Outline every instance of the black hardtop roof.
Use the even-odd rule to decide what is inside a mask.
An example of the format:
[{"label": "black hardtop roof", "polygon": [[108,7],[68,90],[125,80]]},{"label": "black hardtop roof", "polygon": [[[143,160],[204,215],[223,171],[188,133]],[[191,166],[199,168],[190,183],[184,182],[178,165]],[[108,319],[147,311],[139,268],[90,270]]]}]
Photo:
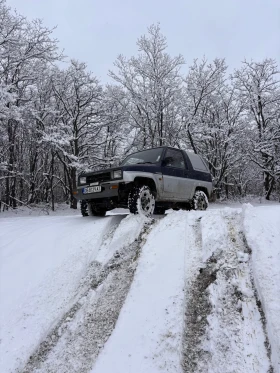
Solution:
[{"label": "black hardtop roof", "polygon": [[138,153],[139,153],[150,150],[156,149],[160,149],[160,148],[164,149],[168,148],[181,151],[185,152],[187,154],[191,154],[196,155],[200,157],[199,154],[193,153],[195,152],[185,150],[170,146],[166,145],[162,146],[160,146],[152,148],[145,149],[134,152],[127,155],[126,156],[124,159],[131,155]]},{"label": "black hardtop roof", "polygon": [[160,149],[160,148],[164,149],[166,148],[170,148],[178,150],[182,150],[174,147],[168,146],[159,146],[157,147],[144,149],[142,150],[136,151],[132,153],[126,155],[126,157],[127,157],[134,154],[139,153],[150,150],[156,149]]}]

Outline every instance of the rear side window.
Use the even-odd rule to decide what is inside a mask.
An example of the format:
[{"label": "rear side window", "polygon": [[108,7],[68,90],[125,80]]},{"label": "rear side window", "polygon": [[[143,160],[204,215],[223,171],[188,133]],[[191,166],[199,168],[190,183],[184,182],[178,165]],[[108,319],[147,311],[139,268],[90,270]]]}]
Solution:
[{"label": "rear side window", "polygon": [[196,154],[187,152],[187,154],[192,164],[194,170],[204,172],[209,172],[209,171],[206,165],[200,156]]},{"label": "rear side window", "polygon": [[165,156],[164,160],[165,162],[165,166],[168,167],[185,168],[185,165],[183,156],[181,152],[182,151],[177,151],[172,149],[168,149]]}]

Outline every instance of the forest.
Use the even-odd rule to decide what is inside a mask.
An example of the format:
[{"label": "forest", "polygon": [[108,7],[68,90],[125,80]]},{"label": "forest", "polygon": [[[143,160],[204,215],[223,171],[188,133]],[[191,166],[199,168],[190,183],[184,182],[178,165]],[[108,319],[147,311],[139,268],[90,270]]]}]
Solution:
[{"label": "forest", "polygon": [[280,200],[280,75],[277,63],[269,58],[259,61],[246,60],[230,72],[225,60],[220,58],[210,61],[206,58],[190,61],[182,55],[172,56],[168,53],[168,43],[158,24],[151,25],[137,41],[138,54],[134,56],[119,55],[112,63],[112,68],[108,73],[112,84],[101,84],[84,62],[72,60],[62,66],[62,61],[69,60],[60,49],[51,29],[46,28],[41,20],[29,20],[9,8],[4,0],[0,0],[0,211],[39,204],[48,204],[53,210],[56,203],[65,202],[72,208],[77,209],[77,203],[72,194],[76,187],[77,175],[84,170],[94,170],[115,165],[131,152],[164,145],[185,149],[202,155],[207,162],[212,175],[216,198],[240,198],[253,195],[276,200]]}]

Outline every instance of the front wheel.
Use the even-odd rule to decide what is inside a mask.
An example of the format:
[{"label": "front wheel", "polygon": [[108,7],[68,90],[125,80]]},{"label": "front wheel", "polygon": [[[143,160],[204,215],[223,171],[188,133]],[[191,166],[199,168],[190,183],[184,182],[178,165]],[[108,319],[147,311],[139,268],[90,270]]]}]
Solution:
[{"label": "front wheel", "polygon": [[144,186],[140,187],[135,187],[130,193],[128,199],[128,206],[131,213],[136,214],[140,214],[145,216],[149,216],[154,213],[155,203],[155,199],[152,193],[150,188],[147,186]]},{"label": "front wheel", "polygon": [[83,217],[89,216],[88,207],[88,205],[86,201],[84,200],[83,199],[80,203],[81,213]]},{"label": "front wheel", "polygon": [[196,191],[192,200],[192,208],[195,210],[206,210],[208,206],[208,199],[206,195],[203,191]]}]

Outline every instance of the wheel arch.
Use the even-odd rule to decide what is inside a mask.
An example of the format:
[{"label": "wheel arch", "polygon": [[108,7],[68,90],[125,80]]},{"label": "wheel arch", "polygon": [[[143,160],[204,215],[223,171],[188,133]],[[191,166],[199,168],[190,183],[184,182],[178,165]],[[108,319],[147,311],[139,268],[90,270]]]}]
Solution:
[{"label": "wheel arch", "polygon": [[156,184],[154,180],[152,178],[146,177],[137,176],[134,180],[134,184],[136,187],[140,187],[145,185],[149,187],[154,195],[156,196],[157,192]]},{"label": "wheel arch", "polygon": [[209,193],[207,188],[202,186],[197,186],[195,189],[194,194],[194,196],[197,191],[201,191],[205,193],[208,199],[209,197]]}]

